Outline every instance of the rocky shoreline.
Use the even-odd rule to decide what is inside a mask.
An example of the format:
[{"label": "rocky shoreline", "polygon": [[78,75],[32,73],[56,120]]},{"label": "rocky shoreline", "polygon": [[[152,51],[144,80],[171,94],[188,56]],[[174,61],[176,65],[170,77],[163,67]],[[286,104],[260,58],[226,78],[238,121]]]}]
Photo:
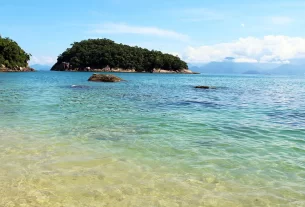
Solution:
[{"label": "rocky shoreline", "polygon": [[141,72],[134,70],[136,69],[131,69],[113,68],[107,67],[100,69],[93,68],[89,67],[81,68],[73,68],[67,67],[69,68],[57,67],[59,66],[51,68],[51,71],[57,71],[76,72],[104,72],[123,73],[157,73],[176,74],[201,74],[187,69],[177,70],[179,71],[170,70],[158,69],[154,69],[151,71],[145,71]]},{"label": "rocky shoreline", "polygon": [[113,69],[109,70],[99,69],[83,70],[73,69],[67,69],[63,71],[70,72],[102,72],[119,73],[155,73],[172,74],[201,74],[199,73],[188,70],[175,71],[171,70],[156,70],[152,72],[148,72],[146,71],[140,72],[133,69]]},{"label": "rocky shoreline", "polygon": [[8,68],[3,65],[0,65],[0,72],[35,72],[35,69],[28,67],[20,67]]}]

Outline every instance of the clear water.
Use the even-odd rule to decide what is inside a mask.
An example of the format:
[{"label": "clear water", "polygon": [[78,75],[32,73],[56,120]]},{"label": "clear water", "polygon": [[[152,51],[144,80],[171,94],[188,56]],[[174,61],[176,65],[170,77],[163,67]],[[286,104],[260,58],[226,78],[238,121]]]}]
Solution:
[{"label": "clear water", "polygon": [[[116,74],[128,81],[117,83],[96,83],[86,82],[91,73],[47,72],[35,73],[0,73],[0,206],[59,206],[223,206],[305,206],[305,77],[240,76],[175,75],[171,74]],[[219,88],[214,90],[194,89],[195,85],[211,85]]]}]

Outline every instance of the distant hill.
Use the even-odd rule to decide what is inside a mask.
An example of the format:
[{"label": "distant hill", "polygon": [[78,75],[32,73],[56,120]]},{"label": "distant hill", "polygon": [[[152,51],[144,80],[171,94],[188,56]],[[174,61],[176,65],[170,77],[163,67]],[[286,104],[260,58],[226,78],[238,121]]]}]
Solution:
[{"label": "distant hill", "polygon": [[229,62],[223,61],[225,62],[212,62],[200,67],[191,67],[190,69],[193,71],[204,73],[215,74],[240,74],[250,71],[259,73],[259,72],[261,69],[251,63],[243,63]]},{"label": "distant hill", "polygon": [[290,75],[304,75],[305,73],[305,64],[301,65],[287,64],[281,65],[279,66],[275,64],[273,64],[274,68],[270,68],[270,70],[268,67],[264,66],[265,70],[261,68],[259,63],[240,63],[224,61],[222,62],[212,62],[207,64],[203,66],[192,66],[189,68],[193,71],[210,74],[257,74]]},{"label": "distant hill", "polygon": [[36,70],[50,70],[52,66],[46,65],[37,64],[34,64],[30,66]]},{"label": "distant hill", "polygon": [[245,74],[262,74],[258,71],[254,70],[249,70],[245,72],[242,73]]},{"label": "distant hill", "polygon": [[271,74],[282,75],[304,75],[305,73],[305,65],[298,65],[288,64],[284,64],[270,71]]},{"label": "distant hill", "polygon": [[190,66],[190,64],[188,64],[190,69],[195,72],[199,72],[200,70],[200,66]]}]

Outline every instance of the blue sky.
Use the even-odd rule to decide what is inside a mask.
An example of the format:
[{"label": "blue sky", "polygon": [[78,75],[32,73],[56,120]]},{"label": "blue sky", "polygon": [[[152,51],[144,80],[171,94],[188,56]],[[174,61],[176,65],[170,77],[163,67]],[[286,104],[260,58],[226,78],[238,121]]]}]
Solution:
[{"label": "blue sky", "polygon": [[179,55],[183,59],[191,63],[197,63],[215,61],[219,61],[228,56],[235,57],[237,62],[288,63],[293,59],[301,59],[305,57],[305,1],[295,0],[267,0],[261,1],[229,0],[156,0],[152,1],[134,0],[89,0],[85,1],[57,0],[48,1],[28,0],[11,0],[1,2],[0,13],[0,34],[5,37],[10,37],[19,43],[25,50],[33,55],[31,63],[52,64],[61,53],[73,42],[91,38],[108,38],[120,43],[139,46]]}]

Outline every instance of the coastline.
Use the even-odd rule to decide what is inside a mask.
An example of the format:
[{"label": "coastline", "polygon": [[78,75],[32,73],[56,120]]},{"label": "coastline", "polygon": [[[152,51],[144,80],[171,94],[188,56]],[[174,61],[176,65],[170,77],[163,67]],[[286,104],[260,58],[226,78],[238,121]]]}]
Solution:
[{"label": "coastline", "polygon": [[201,73],[190,71],[192,70],[184,69],[178,71],[170,70],[159,69],[155,69],[151,72],[147,71],[143,71],[141,72],[134,69],[130,69],[114,68],[93,69],[89,68],[83,68],[85,69],[79,68],[72,68],[74,69],[56,70],[52,70],[51,68],[51,71],[68,72],[101,72],[120,73],[153,73],[172,74],[199,74]]}]

